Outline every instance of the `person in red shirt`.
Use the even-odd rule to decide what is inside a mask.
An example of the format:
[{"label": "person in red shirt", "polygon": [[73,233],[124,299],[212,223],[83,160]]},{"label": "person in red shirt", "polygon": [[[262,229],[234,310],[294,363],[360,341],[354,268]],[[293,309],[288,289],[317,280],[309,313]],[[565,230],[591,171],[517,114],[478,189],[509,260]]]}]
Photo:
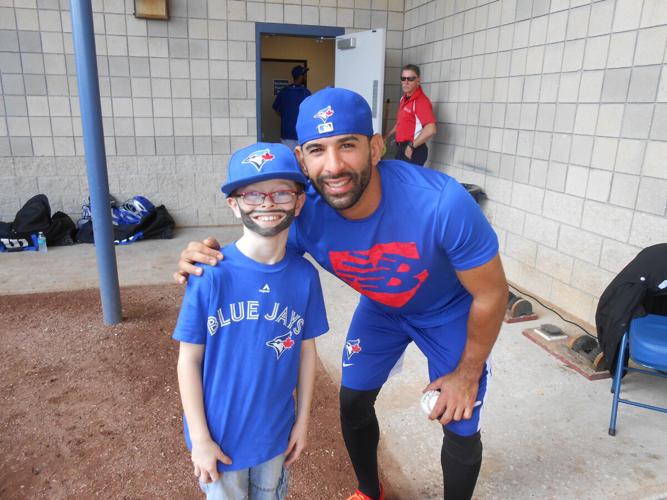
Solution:
[{"label": "person in red shirt", "polygon": [[437,130],[436,120],[430,99],[425,95],[420,85],[420,70],[418,66],[409,63],[402,68],[401,77],[401,84],[403,93],[398,109],[396,123],[384,138],[385,142],[395,133],[398,149],[395,158],[423,166],[428,155],[427,141],[436,134]]}]

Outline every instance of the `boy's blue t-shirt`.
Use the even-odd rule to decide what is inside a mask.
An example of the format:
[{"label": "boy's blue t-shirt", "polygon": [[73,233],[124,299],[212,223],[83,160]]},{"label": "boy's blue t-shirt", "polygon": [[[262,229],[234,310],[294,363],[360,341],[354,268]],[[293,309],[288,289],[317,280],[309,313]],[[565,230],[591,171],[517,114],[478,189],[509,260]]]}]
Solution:
[{"label": "boy's blue t-shirt", "polygon": [[472,299],[454,272],[475,268],[490,261],[498,253],[498,241],[494,231],[474,199],[457,181],[443,173],[399,161],[389,160],[378,163],[382,186],[382,198],[379,206],[371,216],[360,220],[347,220],[327,204],[311,186],[306,204],[290,230],[289,245],[297,251],[310,253],[318,263],[362,294],[361,302],[391,314],[400,314],[417,327],[434,327],[467,312]]},{"label": "boy's blue t-shirt", "polygon": [[[211,437],[232,460],[232,465],[218,464],[218,471],[238,470],[257,465],[285,452],[295,419],[293,392],[297,385],[301,342],[318,336],[329,330],[318,273],[310,262],[289,249],[283,259],[275,265],[261,264],[247,257],[232,244],[221,249],[226,258],[215,267],[206,267],[202,277],[193,276],[189,279],[173,338],[179,341],[205,345],[202,367],[204,406]],[[184,417],[184,431],[187,447],[192,449],[187,423]]]}]

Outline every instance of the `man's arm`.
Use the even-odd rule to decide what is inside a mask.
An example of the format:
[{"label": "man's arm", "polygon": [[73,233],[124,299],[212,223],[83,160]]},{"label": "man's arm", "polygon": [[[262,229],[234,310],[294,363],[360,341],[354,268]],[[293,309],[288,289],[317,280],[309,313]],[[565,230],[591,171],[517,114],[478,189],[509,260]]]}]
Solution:
[{"label": "man's arm", "polygon": [[500,259],[497,254],[491,261],[470,270],[456,272],[460,282],[473,297],[467,325],[467,341],[460,361],[454,372],[439,378],[427,386],[424,391],[431,390],[440,390],[441,394],[429,418],[434,419],[438,418],[444,426],[453,420],[471,419],[478,388],[479,379],[485,363],[498,336],[507,303],[508,287]]},{"label": "man's arm", "polygon": [[397,126],[396,123],[391,129],[383,138],[384,142],[386,142],[395,134]]},{"label": "man's arm", "polygon": [[437,131],[437,127],[435,123],[429,123],[424,126],[421,130],[416,138],[412,142],[414,148],[418,147],[425,143],[434,136],[436,135]]},{"label": "man's arm", "polygon": [[204,408],[201,372],[201,367],[204,351],[204,345],[181,342],[177,367],[180,394],[192,444],[192,453],[191,457],[194,468],[194,474],[202,481],[206,483],[218,480],[220,476],[217,470],[217,459],[226,464],[232,464],[230,458],[226,456],[210,436]]},{"label": "man's arm", "polygon": [[436,134],[437,128],[435,123],[430,123],[425,125],[419,133],[417,137],[412,141],[412,145],[408,145],[405,150],[405,155],[408,159],[412,158],[413,151],[420,146],[425,143],[432,137]]},{"label": "man's arm", "polygon": [[217,240],[213,237],[208,237],[201,242],[195,241],[189,242],[186,248],[181,254],[178,263],[179,270],[173,274],[174,281],[180,284],[186,284],[189,275],[201,275],[204,269],[193,264],[198,263],[214,266],[223,259],[223,254],[219,251],[220,246]]},{"label": "man's arm", "polygon": [[314,386],[317,355],[315,341],[313,338],[302,341],[298,383],[297,386],[297,411],[296,420],[289,439],[288,447],[285,453],[286,457],[285,465],[290,465],[298,459],[306,445],[307,437],[307,431],[309,420]]}]

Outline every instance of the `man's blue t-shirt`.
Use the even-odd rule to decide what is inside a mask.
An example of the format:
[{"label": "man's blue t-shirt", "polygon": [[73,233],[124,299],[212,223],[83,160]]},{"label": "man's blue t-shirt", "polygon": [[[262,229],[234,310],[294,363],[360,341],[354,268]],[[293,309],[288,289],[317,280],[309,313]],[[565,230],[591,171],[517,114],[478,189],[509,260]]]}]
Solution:
[{"label": "man's blue t-shirt", "polygon": [[[232,243],[221,250],[226,258],[215,267],[206,267],[202,277],[190,277],[173,338],[179,341],[205,345],[202,371],[205,412],[211,437],[232,460],[232,465],[218,464],[218,471],[238,470],[257,465],[283,453],[287,447],[289,435],[295,420],[293,393],[298,381],[301,341],[319,336],[329,330],[318,273],[310,262],[289,249],[283,259],[275,265],[261,264],[247,257]],[[184,417],[184,431],[187,447],[192,449],[187,423]]]},{"label": "man's blue t-shirt", "polygon": [[318,263],[362,294],[361,303],[391,314],[400,314],[417,327],[434,327],[467,312],[473,298],[462,286],[454,272],[484,265],[498,253],[498,242],[495,233],[474,199],[457,181],[443,173],[415,166],[401,161],[389,160],[378,163],[382,186],[382,199],[376,211],[366,219],[347,220],[328,205],[311,186],[306,204],[290,230],[289,244],[297,251],[310,253]]},{"label": "man's blue t-shirt", "polygon": [[280,91],[272,106],[274,110],[280,113],[281,121],[281,139],[297,140],[296,123],[299,110],[299,106],[304,99],[312,94],[305,86],[301,85],[291,84]]}]

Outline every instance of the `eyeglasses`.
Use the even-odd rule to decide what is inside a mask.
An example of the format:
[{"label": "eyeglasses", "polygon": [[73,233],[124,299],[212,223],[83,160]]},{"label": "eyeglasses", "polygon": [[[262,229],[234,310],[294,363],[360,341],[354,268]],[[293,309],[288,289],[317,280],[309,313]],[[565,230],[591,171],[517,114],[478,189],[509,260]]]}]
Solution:
[{"label": "eyeglasses", "polygon": [[400,79],[402,82],[407,81],[411,82],[415,81],[418,77],[414,76],[407,77],[403,76],[401,76]]},{"label": "eyeglasses", "polygon": [[286,204],[292,202],[302,191],[290,190],[280,190],[268,193],[260,192],[244,192],[234,195],[234,197],[242,199],[247,205],[254,206],[258,206],[263,204],[267,196],[273,204]]}]

